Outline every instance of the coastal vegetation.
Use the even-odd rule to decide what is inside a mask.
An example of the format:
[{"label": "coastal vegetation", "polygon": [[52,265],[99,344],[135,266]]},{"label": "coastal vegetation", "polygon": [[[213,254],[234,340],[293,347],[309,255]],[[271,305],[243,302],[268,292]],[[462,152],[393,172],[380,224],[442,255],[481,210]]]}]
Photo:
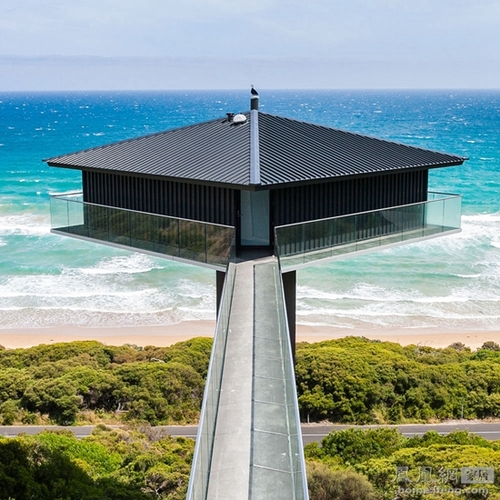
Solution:
[{"label": "coastal vegetation", "polygon": [[[169,347],[107,346],[95,341],[82,341],[38,346],[26,349],[0,349],[0,424],[60,424],[107,423],[190,424],[198,421],[212,343],[209,338],[195,338]],[[460,418],[479,419],[500,417],[500,345],[487,341],[480,349],[473,351],[458,343],[443,349],[414,345],[404,347],[395,343],[372,341],[358,337],[347,338],[311,344],[298,343],[296,353],[296,376],[298,397],[302,420],[311,422],[324,420],[353,424],[426,422]]]},{"label": "coastal vegetation", "polygon": [[[185,499],[194,446],[193,440],[168,436],[156,425],[197,423],[212,344],[211,339],[196,338],[168,347],[106,346],[94,340],[38,346],[27,349],[0,349],[0,424],[98,424],[91,436],[77,440],[70,431],[43,432],[35,436],[22,434],[16,438],[0,438],[0,497],[21,499],[172,499]],[[487,418],[500,416],[500,345],[489,341],[475,352],[458,343],[441,350],[417,345],[403,347],[397,344],[348,337],[314,344],[298,343],[296,354],[296,375],[300,409],[303,420],[328,420],[349,423],[390,423],[435,421],[451,418]],[[500,444],[460,430],[444,437],[432,431],[421,437],[406,438],[395,428],[368,430],[351,429],[330,433],[321,443],[312,443],[305,447],[311,500],[391,500],[432,500],[438,497],[447,500],[460,496],[467,500],[500,499]],[[463,468],[474,468],[495,476],[489,483],[465,484],[461,475]],[[120,428],[109,428],[104,424],[118,424]]]},{"label": "coastal vegetation", "polygon": [[142,348],[130,345],[111,347],[92,341],[82,341],[0,351],[0,424],[54,424],[67,425],[89,423],[147,422],[153,425],[164,424],[183,424],[196,423],[199,416],[212,341],[205,338],[197,338],[166,348],[146,347]]},{"label": "coastal vegetation", "polygon": [[22,435],[15,438],[0,438],[0,498],[20,500],[106,500],[141,500],[156,499],[181,500],[185,499],[189,480],[190,468],[195,441],[185,438],[172,438],[150,427],[111,429],[99,425],[88,438],[78,439],[69,431],[46,431],[34,436]]},{"label": "coastal vegetation", "polygon": [[[194,440],[167,436],[157,428],[149,426],[135,426],[124,428],[110,428],[99,424],[89,437],[78,439],[69,431],[46,431],[34,436],[22,435],[15,438],[0,438],[0,497],[21,500],[37,499],[42,500],[66,499],[77,500],[144,500],[153,499],[180,500],[186,497],[194,446]],[[443,437],[433,430],[420,437],[406,438],[397,430],[392,428],[365,430],[352,428],[331,433],[320,443],[310,443],[305,449],[310,500],[426,500],[463,498],[469,500],[500,500],[500,441],[489,441],[465,431],[457,431]]]},{"label": "coastal vegetation", "polygon": [[402,346],[396,343],[373,341],[358,337],[347,337],[342,339],[310,344],[298,344],[296,354],[296,376],[300,410],[302,418],[311,421],[324,420],[354,424],[427,422],[461,418],[470,419],[500,418],[500,346],[493,342],[487,342],[475,352],[459,343],[440,349],[417,345]]},{"label": "coastal vegetation", "polygon": [[310,495],[310,500],[324,500],[332,498],[339,500],[391,500],[396,498],[400,500],[441,499],[450,500],[457,497],[471,500],[500,499],[500,441],[490,441],[466,431],[455,431],[444,437],[433,430],[420,437],[406,438],[396,429],[384,428],[369,430],[351,428],[331,433],[323,439],[322,444],[312,443],[305,447]]}]

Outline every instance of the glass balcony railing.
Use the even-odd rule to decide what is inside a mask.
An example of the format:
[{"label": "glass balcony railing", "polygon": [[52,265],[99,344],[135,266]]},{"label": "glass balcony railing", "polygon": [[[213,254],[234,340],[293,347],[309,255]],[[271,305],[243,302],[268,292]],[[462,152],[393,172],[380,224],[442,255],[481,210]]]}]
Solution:
[{"label": "glass balcony railing", "polygon": [[461,223],[461,196],[436,193],[428,193],[428,201],[319,220],[275,227],[275,241],[276,251],[283,269],[299,268],[323,259],[333,259],[357,252],[374,250],[382,247],[429,238],[460,231]]},{"label": "glass balcony railing", "polygon": [[51,232],[79,238],[93,240],[112,245],[136,250],[217,268],[225,269],[230,259],[234,237],[234,227],[196,221],[88,203],[84,201],[81,193],[66,195],[52,195],[51,200]]}]

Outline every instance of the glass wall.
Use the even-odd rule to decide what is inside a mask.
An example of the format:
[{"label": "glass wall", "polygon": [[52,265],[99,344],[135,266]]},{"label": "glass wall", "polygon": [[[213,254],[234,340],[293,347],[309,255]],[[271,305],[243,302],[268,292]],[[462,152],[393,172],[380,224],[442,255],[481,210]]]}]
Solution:
[{"label": "glass wall", "polygon": [[101,242],[159,254],[225,269],[229,260],[234,238],[234,227],[189,220],[87,203],[82,201],[81,193],[71,195],[51,196],[51,226],[53,232],[83,238],[97,240]]},{"label": "glass wall", "polygon": [[241,246],[267,246],[270,244],[269,205],[269,191],[249,191],[241,190]]},{"label": "glass wall", "polygon": [[461,196],[433,193],[429,193],[429,199],[425,202],[399,206],[366,212],[301,223],[275,227],[275,237],[276,253],[280,258],[281,267],[299,267],[321,259],[331,259],[347,254],[401,243],[407,241],[426,238],[460,230],[461,222]]}]

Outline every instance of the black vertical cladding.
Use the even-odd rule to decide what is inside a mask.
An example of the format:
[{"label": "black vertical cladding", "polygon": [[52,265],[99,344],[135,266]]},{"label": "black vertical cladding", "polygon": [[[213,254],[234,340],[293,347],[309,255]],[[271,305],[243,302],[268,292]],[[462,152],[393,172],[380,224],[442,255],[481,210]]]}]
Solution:
[{"label": "black vertical cladding", "polygon": [[[273,226],[318,219],[425,201],[427,197],[428,169],[424,169],[376,176],[355,178],[298,186],[294,186],[271,190],[270,205],[270,219]],[[82,171],[82,178],[84,200],[88,202],[133,210],[235,226],[238,218],[239,200],[239,190],[228,188],[158,179],[92,171]]]},{"label": "black vertical cladding", "polygon": [[234,226],[236,219],[236,191],[232,189],[205,185],[185,183],[158,179],[111,174],[92,171],[82,171],[82,180],[84,201],[92,203],[139,211]]},{"label": "black vertical cladding", "polygon": [[428,170],[419,170],[376,176],[351,179],[277,189],[271,190],[271,204],[273,212],[271,218],[276,226],[343,215],[420,202],[427,200]]}]

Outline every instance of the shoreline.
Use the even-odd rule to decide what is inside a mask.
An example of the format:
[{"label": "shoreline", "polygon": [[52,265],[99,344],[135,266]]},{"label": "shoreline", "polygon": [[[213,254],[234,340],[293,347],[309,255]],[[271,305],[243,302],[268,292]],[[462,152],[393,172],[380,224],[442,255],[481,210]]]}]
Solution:
[{"label": "shoreline", "polygon": [[[115,345],[132,344],[144,347],[148,345],[163,347],[195,337],[213,337],[216,321],[202,320],[186,321],[170,325],[151,326],[101,327],[82,327],[73,325],[49,327],[6,329],[0,329],[0,345],[8,349],[32,347],[36,345],[81,340],[96,340],[107,345]],[[296,341],[313,343],[342,338],[348,336],[362,336],[372,340],[388,341],[406,345],[413,344],[438,348],[446,347],[455,342],[461,342],[474,350],[482,346],[484,342],[489,341],[500,343],[500,330],[462,330],[458,331],[439,329],[412,328],[404,329],[343,329],[321,325],[309,325],[297,324]]]}]

